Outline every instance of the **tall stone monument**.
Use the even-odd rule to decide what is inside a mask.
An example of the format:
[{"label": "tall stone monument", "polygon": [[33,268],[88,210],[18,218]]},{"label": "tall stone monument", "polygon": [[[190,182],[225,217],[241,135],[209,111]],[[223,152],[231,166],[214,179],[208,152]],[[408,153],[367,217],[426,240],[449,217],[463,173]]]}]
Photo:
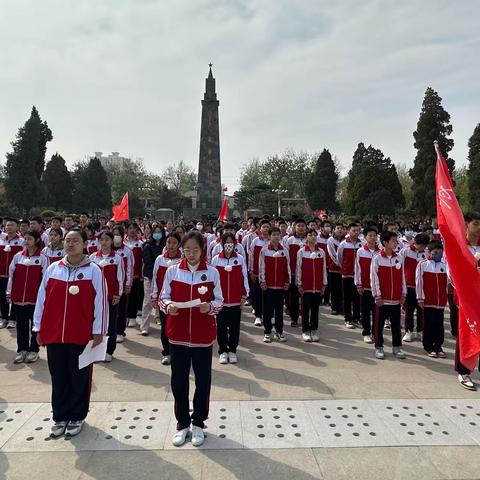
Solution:
[{"label": "tall stone monument", "polygon": [[206,81],[206,85],[202,107],[199,161],[197,188],[197,210],[202,210],[201,214],[218,214],[221,207],[222,197],[220,156],[218,108],[219,104],[215,88],[215,80],[212,73],[212,64],[209,64],[209,73]]}]

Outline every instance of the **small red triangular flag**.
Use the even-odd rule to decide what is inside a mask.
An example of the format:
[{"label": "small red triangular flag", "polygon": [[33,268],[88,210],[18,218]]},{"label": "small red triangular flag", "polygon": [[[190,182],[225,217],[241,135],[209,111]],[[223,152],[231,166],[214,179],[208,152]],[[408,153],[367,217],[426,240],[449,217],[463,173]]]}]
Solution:
[{"label": "small red triangular flag", "polygon": [[229,216],[228,213],[228,203],[227,199],[224,199],[223,202],[222,206],[218,219],[220,221],[227,221]]},{"label": "small red triangular flag", "polygon": [[124,194],[124,195],[119,205],[114,205],[112,208],[113,218],[112,216],[111,220],[117,222],[127,220],[129,219],[129,207],[128,192]]}]

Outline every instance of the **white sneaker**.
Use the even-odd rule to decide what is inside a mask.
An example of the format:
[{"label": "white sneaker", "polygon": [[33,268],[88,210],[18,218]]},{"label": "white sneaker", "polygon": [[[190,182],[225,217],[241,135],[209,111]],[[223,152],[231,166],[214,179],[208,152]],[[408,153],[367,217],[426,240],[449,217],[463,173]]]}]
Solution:
[{"label": "white sneaker", "polygon": [[312,331],[311,334],[312,342],[319,342],[320,338],[319,337],[318,331],[316,330]]},{"label": "white sneaker", "polygon": [[383,359],[385,358],[384,349],[383,347],[380,347],[375,349],[375,358],[384,360]]},{"label": "white sneaker", "polygon": [[414,340],[421,341],[422,341],[422,333],[420,332],[414,332],[412,335],[414,339]]},{"label": "white sneaker", "polygon": [[22,352],[18,352],[14,359],[14,363],[17,364],[24,363],[27,353],[26,351],[20,351]]},{"label": "white sneaker", "polygon": [[148,331],[145,329],[141,331],[141,335],[144,336],[148,336]]},{"label": "white sneaker", "polygon": [[275,333],[275,339],[280,342],[285,343],[287,340],[284,333],[278,334],[280,333]]},{"label": "white sneaker", "polygon": [[228,360],[229,360],[227,352],[224,352],[219,355],[219,363],[222,364],[228,364]]},{"label": "white sneaker", "polygon": [[104,361],[106,363],[110,363],[112,361],[113,357],[111,354],[106,353]]},{"label": "white sneaker", "polygon": [[393,347],[392,349],[392,353],[396,358],[401,359],[405,359],[406,357],[406,355],[401,348],[402,347]]},{"label": "white sneaker", "polygon": [[161,363],[163,365],[170,365],[171,363],[171,356],[169,355],[167,355],[162,358]]},{"label": "white sneaker", "polygon": [[264,343],[271,343],[272,341],[271,334],[265,334],[263,340]]},{"label": "white sneaker", "polygon": [[373,343],[373,339],[371,335],[365,335],[363,338],[364,343],[371,344]]},{"label": "white sneaker", "polygon": [[68,422],[66,421],[59,421],[61,422],[56,422],[51,426],[50,433],[50,437],[54,437],[54,438],[62,436],[65,432]]},{"label": "white sneaker", "polygon": [[119,334],[119,335],[116,336],[116,341],[117,345],[119,343],[123,343],[125,338],[124,336]]},{"label": "white sneaker", "polygon": [[180,446],[184,444],[191,429],[187,428],[183,428],[185,429],[177,430],[173,437],[172,442],[174,446]]},{"label": "white sneaker", "polygon": [[414,338],[414,333],[409,331],[406,331],[405,335],[403,336],[402,341],[406,342],[408,343],[413,342]]},{"label": "white sneaker", "polygon": [[387,319],[386,321],[385,319],[384,327],[385,329],[389,329],[391,328],[391,324],[389,319]]},{"label": "white sneaker", "polygon": [[84,422],[85,421],[82,420],[78,421],[72,421],[68,422],[68,424],[66,428],[65,434],[70,437],[78,435],[81,431],[83,427]]},{"label": "white sneaker", "polygon": [[230,352],[229,351],[228,356],[229,363],[234,364],[238,363],[238,359],[236,353],[232,352]]},{"label": "white sneaker", "polygon": [[205,437],[204,434],[203,429],[197,426],[192,426],[192,445],[196,447],[201,446],[204,442]]},{"label": "white sneaker", "polygon": [[26,356],[25,357],[25,363],[35,363],[39,358],[39,354],[36,352],[27,352]]},{"label": "white sneaker", "polygon": [[129,318],[127,321],[127,327],[136,327],[136,319],[134,318]]},{"label": "white sneaker", "polygon": [[7,323],[6,328],[11,329],[11,328],[15,328],[16,326],[16,322],[12,320],[9,320]]},{"label": "white sneaker", "polygon": [[255,326],[260,326],[262,325],[262,321],[261,318],[257,317],[256,316],[254,323]]},{"label": "white sneaker", "polygon": [[303,341],[308,343],[312,342],[312,339],[311,332],[306,332],[302,333],[302,339]]},{"label": "white sneaker", "polygon": [[7,321],[7,320],[0,319],[0,329],[6,328],[8,322]]},{"label": "white sneaker", "polygon": [[459,374],[458,376],[458,380],[462,387],[466,388],[467,390],[476,391],[477,389],[476,385],[474,384],[469,375],[463,375]]},{"label": "white sneaker", "polygon": [[356,328],[354,324],[352,323],[354,322],[345,322],[345,327],[348,329],[354,329]]}]

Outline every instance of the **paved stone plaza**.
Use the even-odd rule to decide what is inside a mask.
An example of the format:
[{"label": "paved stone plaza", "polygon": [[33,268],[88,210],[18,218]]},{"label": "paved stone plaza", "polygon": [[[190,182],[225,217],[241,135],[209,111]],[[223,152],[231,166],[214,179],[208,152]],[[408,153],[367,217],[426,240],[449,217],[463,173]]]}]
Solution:
[{"label": "paved stone plaza", "polygon": [[41,361],[32,365],[12,365],[16,344],[14,331],[0,330],[0,479],[111,479],[169,478],[176,479],[282,478],[295,479],[329,478],[334,479],[480,479],[480,393],[461,389],[453,372],[453,339],[446,333],[447,360],[426,358],[419,342],[405,346],[407,360],[394,360],[390,355],[382,362],[374,359],[372,346],[363,344],[359,330],[345,330],[342,318],[331,316],[324,308],[321,320],[321,340],[319,344],[303,344],[299,338],[299,329],[286,328],[288,343],[262,344],[262,329],[253,326],[251,313],[244,314],[238,365],[219,365],[215,357],[210,419],[207,423],[207,440],[199,450],[189,443],[178,449],[170,444],[175,425],[168,367],[160,366],[161,348],[158,328],[147,338],[130,328],[127,341],[118,347],[112,364],[95,366],[91,410],[84,431],[75,439],[48,440],[51,416],[49,403],[50,385],[44,350]]}]

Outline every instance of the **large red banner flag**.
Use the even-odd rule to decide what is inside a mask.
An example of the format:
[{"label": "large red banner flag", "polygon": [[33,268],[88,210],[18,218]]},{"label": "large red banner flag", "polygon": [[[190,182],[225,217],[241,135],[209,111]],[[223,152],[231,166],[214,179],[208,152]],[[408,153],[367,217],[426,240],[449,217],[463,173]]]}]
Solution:
[{"label": "large red banner flag", "polygon": [[450,277],[455,288],[459,302],[459,330],[460,360],[469,370],[474,370],[477,364],[480,351],[480,311],[478,307],[480,296],[480,273],[477,268],[477,261],[469,249],[467,244],[464,218],[455,194],[450,174],[445,159],[441,153],[437,142],[434,143],[437,155],[436,172],[436,204],[439,229],[444,241],[445,256],[448,264]]},{"label": "large red banner flag", "polygon": [[113,218],[112,216],[111,220],[117,222],[127,220],[129,219],[129,207],[128,192],[124,194],[124,195],[119,205],[114,205],[112,208]]},{"label": "large red banner flag", "polygon": [[229,217],[228,208],[228,202],[226,198],[223,201],[222,207],[218,218],[218,221],[227,221]]}]

